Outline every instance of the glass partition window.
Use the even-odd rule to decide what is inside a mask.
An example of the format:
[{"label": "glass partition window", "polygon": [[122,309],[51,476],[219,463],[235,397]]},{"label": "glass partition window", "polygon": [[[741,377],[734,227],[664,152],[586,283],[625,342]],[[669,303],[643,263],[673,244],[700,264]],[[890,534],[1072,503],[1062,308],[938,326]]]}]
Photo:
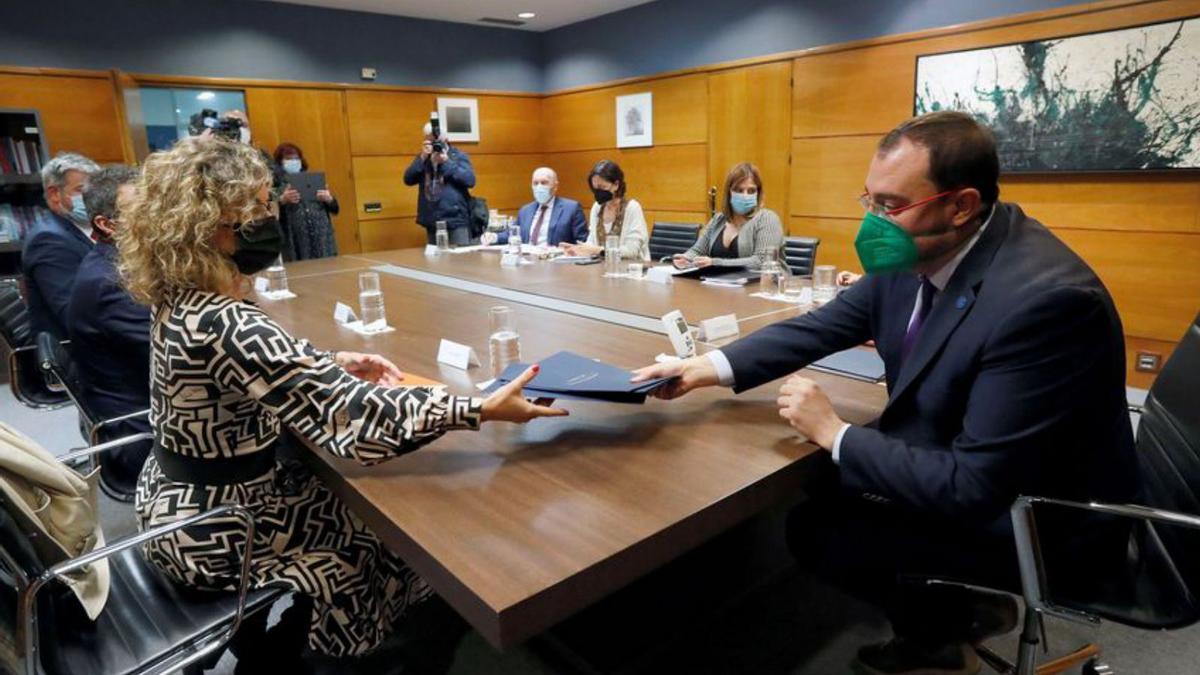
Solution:
[{"label": "glass partition window", "polygon": [[205,109],[215,110],[220,114],[233,110],[246,110],[244,91],[237,90],[223,90],[209,89],[142,87],[140,94],[149,147],[152,152],[169,148],[179,139],[188,136],[188,126],[191,116]]}]

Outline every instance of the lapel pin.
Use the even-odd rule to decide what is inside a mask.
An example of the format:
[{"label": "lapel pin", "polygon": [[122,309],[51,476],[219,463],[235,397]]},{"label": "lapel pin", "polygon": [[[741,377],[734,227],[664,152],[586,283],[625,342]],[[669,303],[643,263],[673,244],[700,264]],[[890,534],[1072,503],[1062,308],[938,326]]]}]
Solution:
[{"label": "lapel pin", "polygon": [[961,310],[965,308],[968,302],[966,296],[960,296],[956,299],[955,306],[957,309]]}]

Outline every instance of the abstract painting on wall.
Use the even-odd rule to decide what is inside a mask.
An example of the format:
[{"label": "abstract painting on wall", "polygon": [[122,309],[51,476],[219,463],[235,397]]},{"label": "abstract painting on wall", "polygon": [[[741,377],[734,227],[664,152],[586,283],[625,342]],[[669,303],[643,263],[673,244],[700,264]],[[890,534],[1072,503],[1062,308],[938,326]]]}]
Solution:
[{"label": "abstract painting on wall", "polygon": [[1159,170],[1200,168],[1200,21],[1199,17],[1131,28],[966,51],[919,56],[917,61],[914,111],[959,110],[967,112],[992,128],[997,138],[1002,168],[1007,172]]}]

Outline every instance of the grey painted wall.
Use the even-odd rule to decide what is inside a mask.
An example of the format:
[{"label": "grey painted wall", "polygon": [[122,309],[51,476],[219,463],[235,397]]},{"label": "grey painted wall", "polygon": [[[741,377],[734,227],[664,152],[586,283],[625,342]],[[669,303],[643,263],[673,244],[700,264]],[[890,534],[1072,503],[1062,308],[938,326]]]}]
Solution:
[{"label": "grey painted wall", "polygon": [[361,66],[377,67],[380,83],[416,86],[476,88],[521,91],[545,91],[720,62],[1073,4],[1085,0],[660,0],[544,33],[538,33],[248,0],[0,0],[4,5],[0,28],[0,65],[101,69],[116,68],[141,73],[358,83]]},{"label": "grey painted wall", "polygon": [[378,68],[379,83],[419,86],[475,88],[521,91],[541,91],[541,35],[530,32],[246,0],[0,0],[0,65],[122,70],[140,73],[358,83],[361,66]]},{"label": "grey painted wall", "polygon": [[1079,3],[1084,0],[660,0],[544,33],[544,87],[551,90],[811,47],[949,25]]}]

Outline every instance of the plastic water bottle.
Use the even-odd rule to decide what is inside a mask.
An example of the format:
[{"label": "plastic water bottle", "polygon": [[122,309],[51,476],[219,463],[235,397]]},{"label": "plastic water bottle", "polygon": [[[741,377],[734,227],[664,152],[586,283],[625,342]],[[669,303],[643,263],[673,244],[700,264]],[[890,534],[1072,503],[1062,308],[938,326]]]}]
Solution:
[{"label": "plastic water bottle", "polygon": [[771,296],[781,293],[781,282],[789,276],[785,267],[779,262],[777,249],[767,250],[760,272],[760,279],[759,292]]},{"label": "plastic water bottle", "polygon": [[439,254],[449,251],[450,247],[449,241],[448,228],[446,221],[437,221],[435,225],[435,244]]},{"label": "plastic water bottle", "polygon": [[265,276],[267,280],[267,292],[273,295],[285,293],[289,290],[286,271],[283,264],[280,256],[265,272]]},{"label": "plastic water bottle", "polygon": [[489,316],[491,329],[489,339],[489,352],[491,368],[493,377],[498,377],[508,365],[520,361],[521,355],[519,336],[516,330],[514,317],[511,309],[504,306],[496,306],[489,309]]},{"label": "plastic water bottle", "polygon": [[359,276],[360,295],[359,293],[360,316],[364,330],[379,330],[386,327],[386,315],[383,295],[380,287],[379,276],[377,272],[362,272]]}]

